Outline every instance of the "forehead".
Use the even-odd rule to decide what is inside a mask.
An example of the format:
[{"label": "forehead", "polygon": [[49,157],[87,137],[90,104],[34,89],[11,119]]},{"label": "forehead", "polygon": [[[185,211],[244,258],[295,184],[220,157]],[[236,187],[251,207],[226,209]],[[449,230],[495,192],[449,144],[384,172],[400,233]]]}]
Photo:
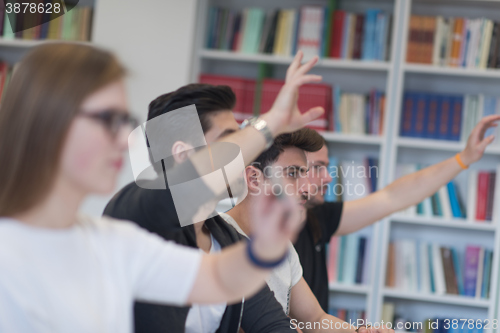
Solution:
[{"label": "forehead", "polygon": [[296,147],[286,147],[283,153],[280,154],[277,160],[272,166],[279,166],[285,168],[293,165],[294,166],[307,167],[307,160],[304,151]]}]

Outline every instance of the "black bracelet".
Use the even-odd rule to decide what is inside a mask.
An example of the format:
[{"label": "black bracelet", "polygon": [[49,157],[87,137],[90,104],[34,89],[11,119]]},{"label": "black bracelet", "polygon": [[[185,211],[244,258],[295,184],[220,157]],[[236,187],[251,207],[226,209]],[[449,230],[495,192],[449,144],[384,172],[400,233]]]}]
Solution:
[{"label": "black bracelet", "polygon": [[267,269],[275,268],[276,267],[280,265],[287,259],[289,251],[287,250],[283,257],[275,261],[269,262],[271,261],[264,261],[257,258],[253,252],[252,247],[253,240],[251,236],[247,243],[247,254],[249,259],[252,264],[260,268]]}]

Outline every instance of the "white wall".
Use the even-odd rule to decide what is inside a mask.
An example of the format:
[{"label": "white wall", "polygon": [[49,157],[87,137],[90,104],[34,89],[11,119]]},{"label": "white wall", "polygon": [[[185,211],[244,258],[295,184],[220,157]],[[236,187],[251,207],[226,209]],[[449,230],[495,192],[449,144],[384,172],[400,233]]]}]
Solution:
[{"label": "white wall", "polygon": [[[189,82],[193,45],[197,0],[143,0],[139,1],[125,0],[96,0],[95,9],[92,40],[98,45],[115,52],[130,72],[127,84],[128,86],[130,110],[143,121],[146,119],[148,105],[150,101],[162,94],[173,90]],[[82,211],[90,215],[100,216],[111,195],[106,197],[91,197],[81,206]],[[120,177],[117,189],[133,180],[129,164],[125,163],[124,169]]]}]

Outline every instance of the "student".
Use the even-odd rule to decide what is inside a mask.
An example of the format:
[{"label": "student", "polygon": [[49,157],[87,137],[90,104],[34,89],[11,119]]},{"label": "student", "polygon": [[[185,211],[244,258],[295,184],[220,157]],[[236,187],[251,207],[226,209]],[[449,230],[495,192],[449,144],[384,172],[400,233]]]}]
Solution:
[{"label": "student", "polygon": [[[132,306],[134,298],[169,304],[234,302],[260,289],[269,271],[261,266],[282,261],[298,223],[290,215],[291,206],[286,201],[262,196],[264,211],[254,210],[256,221],[254,239],[246,244],[241,242],[215,255],[202,255],[197,251],[168,242],[129,223],[105,218],[96,219],[78,215],[78,207],[89,193],[108,193],[113,189],[127,144],[128,126],[132,122],[127,110],[123,68],[112,54],[85,45],[53,43],[34,48],[21,62],[13,76],[0,109],[0,259],[0,332],[130,332],[132,328]],[[315,61],[311,61],[294,72],[294,80],[283,88],[265,120],[273,136],[302,127],[307,122],[322,113],[317,109],[305,116],[292,109],[299,85],[321,79],[305,74]],[[255,128],[249,127],[224,139],[239,145],[247,162],[251,161],[265,148],[266,140]],[[198,164],[199,152],[181,165],[182,168],[203,169]],[[214,191],[225,184],[211,184]]]},{"label": "student", "polygon": [[[136,302],[134,306],[135,332],[161,333],[168,328],[168,332],[238,332],[240,326],[246,333],[287,332],[293,331],[290,327],[290,323],[271,291],[266,285],[254,296],[233,304],[199,305],[184,308],[140,302]],[[167,240],[172,240],[179,244],[197,248],[207,253],[214,253],[241,240],[242,236],[219,216],[215,216],[203,222],[181,227],[177,216],[170,190],[150,190],[141,188],[132,182],[119,191],[106,206],[103,214],[116,218],[129,220]],[[202,84],[190,84],[170,93],[161,95],[149,104],[148,121],[162,115],[189,105],[195,104],[207,145],[215,141],[240,130],[231,110],[235,107],[236,97],[228,86],[214,86]],[[183,150],[192,143],[186,135],[184,141],[177,141],[174,146],[168,148],[173,152],[181,146]],[[190,124],[182,124],[177,129],[182,139],[182,132],[189,132]],[[184,160],[179,154],[176,158],[179,164]]]},{"label": "student", "polygon": [[332,236],[339,236],[346,235],[366,227],[391,214],[416,204],[435,193],[438,189],[453,179],[464,169],[481,158],[485,149],[493,140],[492,136],[484,138],[485,129],[496,126],[495,122],[500,120],[500,115],[484,117],[475,127],[468,139],[465,149],[454,157],[411,174],[400,178],[384,188],[361,199],[344,202],[324,203],[324,193],[332,179],[328,171],[329,161],[327,143],[323,140],[323,146],[319,151],[306,153],[308,164],[311,169],[308,175],[311,186],[306,223],[294,245],[297,251],[304,270],[304,277],[323,308],[328,309],[328,278],[327,274],[325,246]]},{"label": "student", "polygon": [[[292,198],[299,208],[301,217],[305,219],[309,182],[307,176],[307,160],[304,152],[316,152],[323,146],[323,138],[313,130],[305,128],[295,132],[278,136],[272,146],[264,152],[249,166],[244,170],[249,193],[243,201],[225,214],[220,214],[227,222],[235,227],[239,232],[247,237],[253,232],[251,211],[260,207],[256,199],[262,194],[271,196],[276,193],[281,191]],[[274,270],[267,280],[269,286],[282,306],[284,312],[292,318],[293,327],[297,327],[306,332],[352,332],[356,327],[348,325],[342,326],[343,321],[326,313],[321,307],[302,276],[302,268],[297,254],[291,242],[289,255],[285,263]],[[276,186],[272,178],[282,179],[282,186]],[[382,328],[375,331],[382,332],[392,332],[394,331]],[[331,323],[328,325],[311,325],[307,323]]]}]

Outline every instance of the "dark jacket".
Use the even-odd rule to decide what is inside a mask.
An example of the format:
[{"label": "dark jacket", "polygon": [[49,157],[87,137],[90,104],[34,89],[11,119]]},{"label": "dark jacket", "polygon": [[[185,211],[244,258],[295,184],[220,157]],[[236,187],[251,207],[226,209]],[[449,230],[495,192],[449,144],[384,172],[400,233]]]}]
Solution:
[{"label": "dark jacket", "polygon": [[[115,218],[129,220],[148,230],[176,243],[192,247],[197,247],[196,238],[193,226],[180,227],[171,195],[169,190],[146,190],[138,187],[135,183],[131,183],[115,195],[105,208],[104,214]],[[281,306],[276,300],[269,288],[265,286],[254,296],[239,303],[227,306],[217,332],[237,333],[240,326],[247,333],[286,332],[296,332],[290,328],[290,320],[284,313]],[[134,306],[135,332],[139,333],[174,332],[184,332],[186,320],[190,307],[177,307],[137,302]],[[218,215],[205,221],[205,224],[222,248],[240,241],[243,237]]]}]

